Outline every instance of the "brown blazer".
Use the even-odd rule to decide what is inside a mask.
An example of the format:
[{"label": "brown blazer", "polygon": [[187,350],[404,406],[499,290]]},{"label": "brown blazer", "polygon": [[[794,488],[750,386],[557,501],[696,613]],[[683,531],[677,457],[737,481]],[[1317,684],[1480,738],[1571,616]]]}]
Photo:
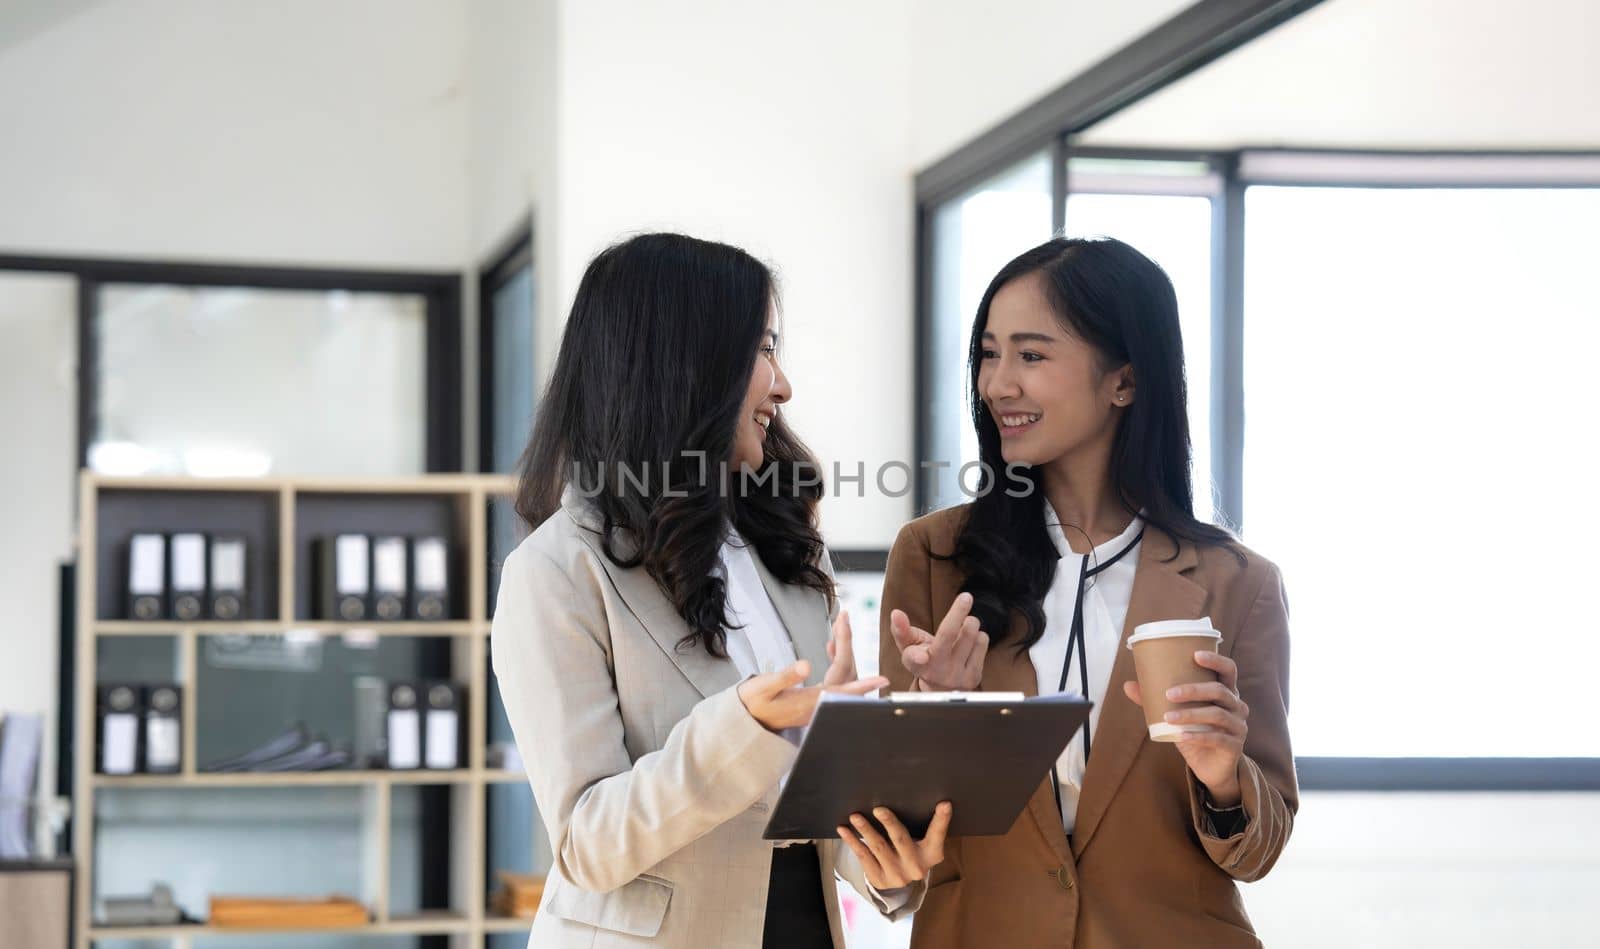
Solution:
[{"label": "brown blazer", "polygon": [[[1119,648],[1087,765],[1074,834],[1067,839],[1047,776],[1007,835],[951,840],[944,862],[932,870],[924,904],[914,917],[913,949],[956,947],[1118,949],[1150,947],[1259,947],[1234,881],[1258,880],[1274,865],[1290,834],[1299,798],[1286,720],[1289,650],[1286,603],[1277,567],[1247,549],[1243,567],[1230,550],[1179,543],[1153,527],[1144,535],[1122,640],[1141,622],[1208,616],[1225,637],[1219,650],[1238,662],[1240,695],[1249,707],[1249,732],[1239,770],[1248,825],[1227,840],[1213,836],[1202,807],[1201,789],[1174,746],[1148,741],[1142,710],[1123,694],[1123,683],[1134,677],[1131,652]],[[895,691],[913,687],[889,632],[890,610],[902,609],[914,625],[933,632],[966,580],[952,562],[932,559],[930,551],[949,555],[970,506],[964,505],[929,514],[902,527],[889,557],[881,607],[881,667]],[[1018,652],[1023,622],[1016,616],[1006,644],[990,647],[980,688],[1036,694],[1036,674],[1026,651]]]}]

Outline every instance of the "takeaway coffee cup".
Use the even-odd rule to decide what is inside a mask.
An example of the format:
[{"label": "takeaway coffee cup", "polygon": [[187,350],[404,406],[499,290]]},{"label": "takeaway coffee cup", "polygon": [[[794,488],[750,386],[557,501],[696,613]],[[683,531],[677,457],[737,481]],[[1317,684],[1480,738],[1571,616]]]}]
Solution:
[{"label": "takeaway coffee cup", "polygon": [[1173,743],[1184,731],[1201,732],[1212,730],[1206,725],[1179,725],[1166,722],[1163,718],[1168,711],[1203,707],[1210,703],[1174,703],[1166,698],[1167,689],[1179,685],[1217,681],[1217,673],[1196,664],[1193,653],[1200,650],[1216,651],[1222,634],[1213,628],[1209,616],[1198,619],[1172,620],[1144,623],[1136,627],[1127,644],[1132,651],[1150,739]]}]

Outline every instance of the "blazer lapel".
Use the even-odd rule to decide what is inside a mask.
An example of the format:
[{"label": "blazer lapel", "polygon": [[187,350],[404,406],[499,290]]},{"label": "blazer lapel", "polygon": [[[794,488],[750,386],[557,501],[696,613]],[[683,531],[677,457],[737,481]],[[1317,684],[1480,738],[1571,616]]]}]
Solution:
[{"label": "blazer lapel", "polygon": [[[1007,644],[991,650],[986,655],[982,682],[985,691],[1020,692],[1029,697],[1037,695],[1037,674],[1028,652],[1009,645],[1020,641],[1025,633],[1024,620],[1015,616],[1007,637]],[[1063,860],[1068,856],[1069,844],[1048,775],[1035,790],[1028,802],[1025,811],[1048,846]]]},{"label": "blazer lapel", "polygon": [[1162,620],[1200,618],[1205,605],[1206,590],[1188,577],[1199,561],[1193,545],[1175,541],[1153,526],[1144,536],[1126,618],[1086,768],[1072,842],[1073,856],[1080,856],[1091,839],[1116,792],[1148,738],[1142,709],[1126,698],[1123,685],[1135,678],[1132,654],[1125,644],[1133,629],[1143,623]]},{"label": "blazer lapel", "polygon": [[751,557],[761,581],[794,647],[797,658],[808,660],[812,669],[808,682],[820,682],[830,664],[826,649],[831,634],[823,595],[809,588],[794,584],[785,584],[772,575],[757,552],[752,548]]},{"label": "blazer lapel", "polygon": [[[691,630],[651,576],[643,568],[621,569],[601,552],[597,558],[623,601],[638,622],[695,688],[707,698],[737,684],[741,678],[732,660],[714,658],[697,642],[679,645]],[[569,484],[563,492],[562,507],[581,527],[598,534],[603,526],[596,512]]]}]

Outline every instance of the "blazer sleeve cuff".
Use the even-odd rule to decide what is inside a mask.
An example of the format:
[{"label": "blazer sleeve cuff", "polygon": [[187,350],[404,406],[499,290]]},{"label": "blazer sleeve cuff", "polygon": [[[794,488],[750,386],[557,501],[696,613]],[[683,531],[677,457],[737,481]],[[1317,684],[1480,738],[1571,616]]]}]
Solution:
[{"label": "blazer sleeve cuff", "polygon": [[1276,853],[1269,835],[1274,821],[1267,819],[1274,807],[1270,785],[1256,763],[1247,756],[1242,756],[1238,768],[1243,813],[1242,824],[1231,837],[1220,837],[1204,803],[1206,791],[1201,782],[1190,773],[1188,782],[1192,825],[1200,843],[1214,863],[1235,879],[1246,881],[1258,879],[1272,863]]},{"label": "blazer sleeve cuff", "polygon": [[834,869],[837,876],[850,884],[855,891],[868,900],[881,915],[891,921],[898,921],[908,917],[921,907],[928,889],[928,880],[915,881],[907,886],[884,891],[877,890],[866,880],[863,869],[852,851],[841,842],[835,840],[827,842],[834,849]]},{"label": "blazer sleeve cuff", "polygon": [[761,798],[791,769],[798,754],[798,745],[782,734],[772,732],[755,719],[738,695],[738,686],[732,686],[704,701],[704,712],[716,721],[710,734],[724,736],[725,762],[726,769],[720,773],[744,791],[737,796],[748,799],[743,806],[748,806]]},{"label": "blazer sleeve cuff", "polygon": [[885,891],[879,891],[867,883],[868,894],[880,914],[892,922],[907,918],[920,908],[928,888],[926,880],[920,880],[905,886]]}]

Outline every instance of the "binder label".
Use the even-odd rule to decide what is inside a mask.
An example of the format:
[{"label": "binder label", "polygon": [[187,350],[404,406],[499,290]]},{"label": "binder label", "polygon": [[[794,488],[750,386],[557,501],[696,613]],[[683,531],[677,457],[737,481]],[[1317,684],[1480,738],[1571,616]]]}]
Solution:
[{"label": "binder label", "polygon": [[426,715],[426,766],[431,769],[451,769],[457,767],[458,723],[457,713],[451,709],[429,710]]},{"label": "binder label", "polygon": [[435,592],[443,591],[447,585],[446,551],[444,543],[436,539],[418,543],[416,551],[417,584],[420,591]]},{"label": "binder label", "polygon": [[242,590],[245,584],[245,552],[243,543],[235,541],[214,543],[212,554],[212,584],[214,589],[234,591]]},{"label": "binder label", "polygon": [[391,709],[388,715],[388,755],[389,767],[393,769],[414,769],[420,766],[421,750],[420,746],[421,734],[418,710],[413,709]]},{"label": "binder label", "polygon": [[159,535],[135,535],[131,542],[129,592],[136,595],[160,595],[164,589],[164,566],[165,547],[164,538]]},{"label": "binder label", "polygon": [[171,540],[173,563],[173,586],[175,591],[200,591],[205,589],[205,539],[203,534],[175,534]]},{"label": "binder label", "polygon": [[388,538],[375,543],[373,556],[374,564],[374,584],[376,591],[384,593],[403,593],[406,588],[406,546],[403,538]]},{"label": "binder label", "polygon": [[134,713],[107,714],[104,719],[102,742],[102,772],[106,774],[123,775],[134,773],[136,764],[138,720]]},{"label": "binder label", "polygon": [[362,535],[341,535],[336,538],[336,589],[339,594],[360,595],[367,593],[369,585],[368,551],[367,538]]},{"label": "binder label", "polygon": [[177,769],[180,763],[181,753],[179,724],[177,718],[159,717],[150,717],[146,724],[146,763],[148,769]]}]

